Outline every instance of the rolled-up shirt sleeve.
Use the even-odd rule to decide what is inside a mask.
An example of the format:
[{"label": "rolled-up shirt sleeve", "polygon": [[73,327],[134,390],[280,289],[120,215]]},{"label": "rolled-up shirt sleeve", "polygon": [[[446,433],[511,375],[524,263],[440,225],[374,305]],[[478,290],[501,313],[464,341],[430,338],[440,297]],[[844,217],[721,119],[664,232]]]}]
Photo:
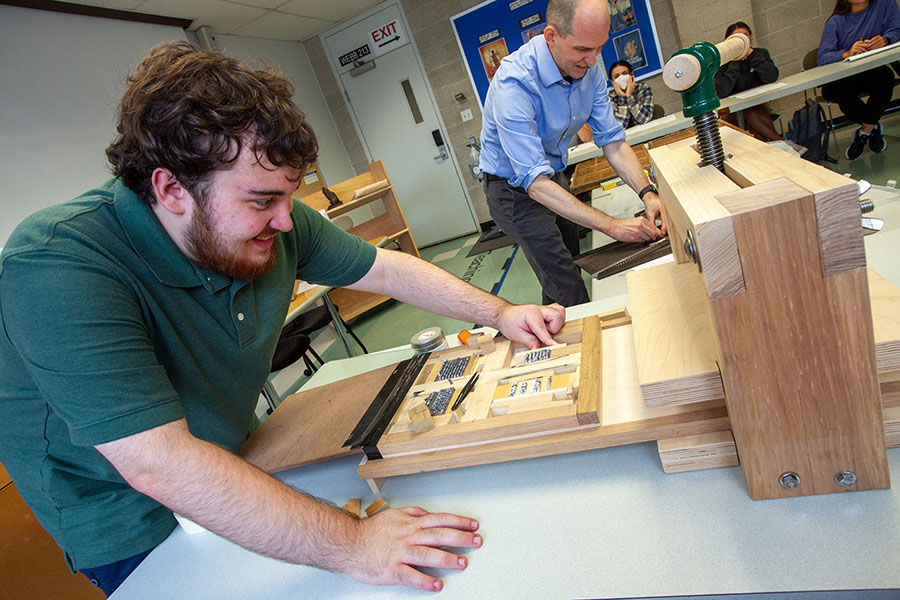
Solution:
[{"label": "rolled-up shirt sleeve", "polygon": [[[607,144],[625,139],[626,135],[621,123],[616,119],[608,95],[604,89],[594,94],[594,100],[590,116],[587,121],[592,130],[595,144],[601,148]],[[605,78],[601,82],[605,87]]]},{"label": "rolled-up shirt sleeve", "polygon": [[538,129],[538,116],[536,106],[527,90],[520,86],[514,78],[504,78],[496,83],[498,90],[498,97],[504,98],[503,102],[494,103],[494,117],[501,146],[509,160],[515,176],[509,178],[510,185],[527,189],[540,174],[553,175],[554,171],[546,155]]}]

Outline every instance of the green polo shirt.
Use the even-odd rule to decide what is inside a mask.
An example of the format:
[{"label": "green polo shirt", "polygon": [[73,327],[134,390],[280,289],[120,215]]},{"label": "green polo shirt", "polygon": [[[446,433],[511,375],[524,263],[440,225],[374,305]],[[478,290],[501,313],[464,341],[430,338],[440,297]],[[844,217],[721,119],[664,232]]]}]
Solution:
[{"label": "green polo shirt", "polygon": [[295,278],[339,287],[359,280],[373,265],[376,248],[336,227],[302,202],[294,202],[292,232],[276,236],[277,260],[273,270],[253,281],[236,280],[198,266],[181,253],[150,209],[117,179],[70,202],[45,209],[28,218],[14,231],[0,257],[0,457],[27,503],[64,551],[73,570],[91,568],[132,556],[161,543],[176,525],[170,510],[132,489],[92,446],[121,438],[185,417],[193,435],[236,452],[246,435],[287,312]]}]

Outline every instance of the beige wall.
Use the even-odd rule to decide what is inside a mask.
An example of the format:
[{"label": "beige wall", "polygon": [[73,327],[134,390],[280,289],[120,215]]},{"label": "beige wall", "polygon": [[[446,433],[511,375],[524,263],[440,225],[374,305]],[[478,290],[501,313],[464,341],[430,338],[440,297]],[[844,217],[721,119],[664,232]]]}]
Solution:
[{"label": "beige wall", "polygon": [[[817,46],[824,23],[833,8],[833,0],[650,0],[664,61],[678,49],[699,41],[722,41],[727,26],[738,19],[747,22],[753,30],[753,45],[769,50],[783,77],[800,71],[804,53]],[[421,56],[454,152],[461,169],[466,170],[468,158],[467,139],[480,134],[481,114],[475,90],[471,86],[449,18],[478,4],[483,0],[401,0],[413,38]],[[355,170],[359,173],[366,169],[365,154],[319,40],[315,38],[304,44]],[[659,75],[646,79],[654,91],[655,102],[662,105],[668,114],[682,110],[680,95],[667,89]],[[466,171],[463,175],[480,221],[490,220],[481,186]],[[793,111],[803,104],[803,94],[796,94],[775,102],[772,108],[782,114],[786,125]],[[464,124],[459,112],[469,108],[476,117]],[[454,100],[457,93],[464,93],[465,101]]]}]

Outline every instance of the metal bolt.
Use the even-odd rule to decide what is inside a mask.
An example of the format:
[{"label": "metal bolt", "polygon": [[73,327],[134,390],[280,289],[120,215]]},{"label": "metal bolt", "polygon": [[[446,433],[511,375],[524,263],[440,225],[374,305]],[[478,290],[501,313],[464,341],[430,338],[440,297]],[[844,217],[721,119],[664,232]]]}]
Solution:
[{"label": "metal bolt", "polygon": [[688,230],[685,237],[684,248],[685,252],[692,262],[696,264],[697,262],[697,254],[696,245],[694,240],[692,231]]},{"label": "metal bolt", "polygon": [[835,481],[839,486],[847,488],[851,487],[857,482],[857,478],[854,472],[844,470],[837,473],[834,478]]},{"label": "metal bolt", "polygon": [[793,489],[799,486],[800,482],[800,477],[796,474],[791,472],[787,472],[780,476],[779,482],[782,487],[786,489]]},{"label": "metal bolt", "polygon": [[676,78],[681,78],[683,75],[683,71],[681,70],[676,70],[674,74]]}]

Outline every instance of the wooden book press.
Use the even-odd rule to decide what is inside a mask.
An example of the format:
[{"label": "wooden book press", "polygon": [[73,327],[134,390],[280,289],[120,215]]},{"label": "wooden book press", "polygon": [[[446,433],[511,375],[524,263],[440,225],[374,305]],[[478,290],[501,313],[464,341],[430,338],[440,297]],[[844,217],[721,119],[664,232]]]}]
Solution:
[{"label": "wooden book press", "polygon": [[[291,396],[270,416],[241,449],[245,458],[269,473],[355,452],[366,452],[357,473],[378,489],[385,477],[657,440],[663,467],[668,472],[741,464],[753,499],[890,487],[884,427],[898,428],[900,405],[900,290],[866,269],[857,188],[853,181],[728,128],[720,130],[728,157],[724,175],[713,166],[701,167],[691,138],[649,151],[665,211],[676,262],[627,273],[630,308],[569,322],[555,337],[560,345],[537,352],[500,338],[433,353]],[[362,444],[347,444],[359,432]]]}]

